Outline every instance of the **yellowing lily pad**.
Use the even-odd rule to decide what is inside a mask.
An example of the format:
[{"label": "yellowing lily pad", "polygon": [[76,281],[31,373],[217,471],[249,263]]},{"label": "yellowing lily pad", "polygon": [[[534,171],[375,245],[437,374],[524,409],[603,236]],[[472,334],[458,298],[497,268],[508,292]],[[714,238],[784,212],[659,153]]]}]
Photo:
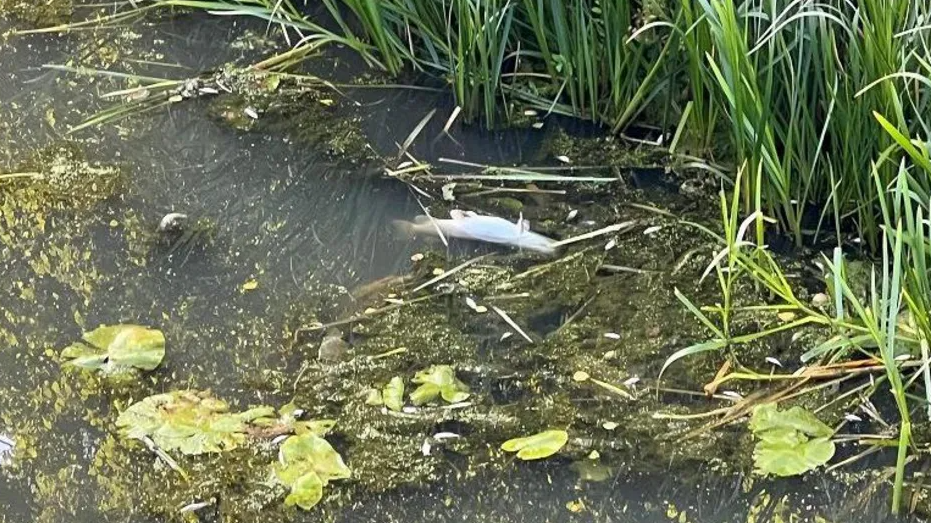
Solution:
[{"label": "yellowing lily pad", "polygon": [[151,438],[160,448],[167,451],[176,450],[188,455],[223,452],[237,448],[244,442],[253,423],[274,416],[275,410],[271,407],[261,407],[238,413],[231,413],[227,403],[214,397],[210,393],[185,390],[153,395],[133,404],[118,416],[116,424],[124,436],[137,439]]},{"label": "yellowing lily pad", "polygon": [[526,437],[517,438],[508,440],[501,445],[501,449],[506,452],[517,452],[517,458],[524,460],[531,460],[542,459],[553,455],[559,451],[568,441],[568,433],[563,430],[548,430]]},{"label": "yellowing lily pad", "polygon": [[324,438],[311,433],[289,437],[281,447],[279,458],[280,463],[275,465],[275,477],[291,490],[284,502],[288,505],[296,505],[306,510],[313,508],[322,498],[324,487],[332,480],[350,478],[351,472],[340,456]]},{"label": "yellowing lily pad", "polygon": [[458,379],[453,368],[448,365],[435,365],[424,370],[417,372],[412,381],[421,385],[410,396],[411,402],[416,405],[422,405],[433,401],[438,397],[449,403],[454,403],[464,401],[469,398],[470,394],[468,386]]},{"label": "yellowing lily pad", "polygon": [[750,423],[750,429],[759,440],[753,453],[756,472],[765,475],[788,476],[798,475],[816,468],[826,463],[833,457],[835,450],[834,444],[830,439],[833,433],[831,427],[818,420],[812,413],[800,407],[796,407],[780,412],[774,403],[757,406],[754,410]]},{"label": "yellowing lily pad", "polygon": [[118,324],[110,326],[102,326],[82,335],[82,341],[76,342],[62,350],[61,356],[68,364],[87,369],[98,370],[106,374],[120,374],[131,372],[135,369],[144,370],[153,370],[161,363],[165,354],[165,338],[161,331],[131,324]]}]

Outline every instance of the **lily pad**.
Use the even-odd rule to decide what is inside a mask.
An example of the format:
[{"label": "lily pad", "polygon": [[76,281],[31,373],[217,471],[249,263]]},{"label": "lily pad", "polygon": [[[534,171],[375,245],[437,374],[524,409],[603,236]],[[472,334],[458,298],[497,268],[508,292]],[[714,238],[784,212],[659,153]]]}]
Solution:
[{"label": "lily pad", "polygon": [[833,433],[831,427],[818,420],[812,413],[800,407],[796,407],[780,412],[775,404],[765,404],[755,407],[749,426],[752,432],[760,440],[753,451],[756,472],[765,475],[788,476],[798,475],[816,468],[826,463],[833,457],[835,450],[834,444],[830,439]]},{"label": "lily pad", "polygon": [[200,392],[187,390],[154,395],[133,404],[118,417],[116,425],[126,437],[138,439],[151,438],[163,451],[178,450],[187,455],[222,452],[238,448],[245,440],[253,421],[258,425],[276,413],[272,407],[259,407],[239,413],[230,413],[228,403],[213,397],[209,392]]},{"label": "lily pad", "polygon": [[403,407],[404,382],[401,377],[395,376],[390,381],[386,387],[382,391],[382,399],[385,406],[394,411],[400,411]]},{"label": "lily pad", "polygon": [[340,456],[324,438],[311,433],[289,437],[281,447],[279,459],[280,463],[275,465],[275,477],[283,484],[292,489],[284,501],[288,505],[296,505],[306,510],[313,508],[322,498],[324,487],[332,480],[350,478],[351,472]]},{"label": "lily pad", "polygon": [[135,370],[153,370],[161,363],[165,355],[165,338],[161,331],[131,324],[118,324],[110,326],[102,326],[82,335],[82,341],[76,342],[65,348],[61,353],[62,358],[68,360],[68,364],[92,370],[99,370],[107,375],[123,374]]},{"label": "lily pad", "polygon": [[433,401],[438,397],[442,397],[444,401],[451,403],[461,402],[469,398],[470,394],[468,386],[458,379],[453,368],[448,365],[435,365],[424,370],[417,372],[412,381],[421,385],[411,394],[410,398],[412,403],[419,406]]},{"label": "lily pad", "polygon": [[501,445],[501,449],[506,452],[517,452],[517,458],[524,460],[533,460],[545,458],[553,455],[559,451],[568,441],[568,433],[563,430],[548,430],[526,437],[516,438],[508,440]]}]

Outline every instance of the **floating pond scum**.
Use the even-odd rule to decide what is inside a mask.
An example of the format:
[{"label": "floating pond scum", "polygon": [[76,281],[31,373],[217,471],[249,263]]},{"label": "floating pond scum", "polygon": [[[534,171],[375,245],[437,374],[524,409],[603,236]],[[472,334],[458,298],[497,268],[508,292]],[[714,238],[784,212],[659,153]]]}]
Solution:
[{"label": "floating pond scum", "polygon": [[412,521],[859,522],[925,519],[931,511],[926,483],[931,381],[928,358],[928,152],[920,119],[927,108],[927,7],[920,3],[793,3],[782,8],[751,2],[336,1],[174,0],[116,3],[0,0],[0,356],[0,523]]}]

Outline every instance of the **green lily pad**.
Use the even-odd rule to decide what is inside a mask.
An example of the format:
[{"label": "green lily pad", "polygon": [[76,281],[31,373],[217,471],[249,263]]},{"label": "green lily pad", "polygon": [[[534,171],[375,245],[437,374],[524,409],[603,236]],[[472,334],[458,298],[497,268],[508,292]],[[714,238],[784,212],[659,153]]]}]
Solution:
[{"label": "green lily pad", "polygon": [[826,463],[833,457],[835,450],[834,444],[830,439],[833,433],[831,427],[818,420],[812,413],[800,407],[796,407],[780,412],[774,403],[757,406],[754,410],[749,425],[752,432],[759,440],[753,453],[756,472],[765,475],[788,476],[798,475],[816,468]]},{"label": "green lily pad", "polygon": [[517,452],[517,458],[524,460],[533,460],[545,458],[553,455],[559,451],[568,441],[568,433],[563,430],[548,430],[526,437],[516,438],[508,440],[501,445],[501,449],[506,452]]},{"label": "green lily pad", "polygon": [[151,438],[160,448],[167,451],[178,450],[184,454],[193,455],[226,451],[239,447],[247,437],[250,427],[274,415],[276,411],[271,407],[258,407],[239,413],[231,413],[227,403],[214,397],[208,392],[200,392],[187,390],[154,395],[133,404],[118,416],[116,424],[124,436],[137,439]]},{"label": "green lily pad", "polygon": [[109,375],[123,374],[135,370],[153,370],[161,363],[165,355],[165,338],[161,331],[131,324],[119,324],[110,326],[102,326],[82,335],[82,340],[74,343],[62,350],[61,356],[68,364],[92,370],[97,370]]},{"label": "green lily pad", "polygon": [[458,379],[453,368],[448,365],[435,365],[416,373],[412,381],[421,385],[410,396],[411,402],[415,405],[422,405],[433,401],[438,397],[449,403],[455,403],[463,401],[469,398],[470,394],[468,386]]},{"label": "green lily pad", "polygon": [[385,406],[394,411],[400,411],[403,407],[404,382],[401,377],[395,376],[390,381],[386,387],[382,391],[382,399]]},{"label": "green lily pad", "polygon": [[351,472],[340,456],[324,438],[311,433],[289,437],[281,447],[279,459],[280,463],[275,465],[275,477],[284,485],[292,489],[284,501],[288,505],[296,505],[306,510],[313,508],[323,497],[323,488],[332,480],[343,479],[351,477]]}]

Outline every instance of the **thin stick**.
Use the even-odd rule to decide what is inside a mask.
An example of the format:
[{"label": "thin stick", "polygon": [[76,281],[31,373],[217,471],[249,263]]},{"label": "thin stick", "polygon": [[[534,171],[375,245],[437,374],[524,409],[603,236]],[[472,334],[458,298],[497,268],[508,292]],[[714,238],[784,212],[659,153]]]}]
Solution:
[{"label": "thin stick", "polygon": [[552,336],[558,334],[566,328],[570,324],[578,318],[584,311],[595,299],[600,293],[600,290],[596,290],[574,313],[567,318],[565,322],[556,329],[551,335]]},{"label": "thin stick", "polygon": [[451,269],[440,274],[415,288],[406,294],[412,294],[438,282],[481,260],[490,255],[486,254],[471,259]]},{"label": "thin stick", "polygon": [[554,247],[559,247],[581,241],[624,230],[628,230],[638,223],[636,220],[632,220],[616,224],[566,239],[555,242],[551,245]]},{"label": "thin stick", "polygon": [[532,344],[534,343],[533,339],[528,336],[505,312],[496,306],[492,305],[491,309],[495,312],[512,328],[527,341]]},{"label": "thin stick", "polygon": [[615,265],[607,264],[603,264],[598,267],[598,269],[616,273],[621,272],[637,274],[661,274],[663,271],[641,269],[630,267]]},{"label": "thin stick", "polygon": [[4,180],[22,178],[38,178],[42,176],[40,172],[22,172],[18,173],[0,174],[0,180]]}]

